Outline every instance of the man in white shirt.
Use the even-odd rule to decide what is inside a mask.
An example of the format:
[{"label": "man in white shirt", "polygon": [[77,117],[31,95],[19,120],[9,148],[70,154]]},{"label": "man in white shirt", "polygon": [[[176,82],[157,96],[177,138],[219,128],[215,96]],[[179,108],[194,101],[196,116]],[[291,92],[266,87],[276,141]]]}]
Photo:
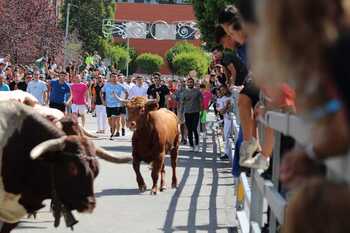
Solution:
[{"label": "man in white shirt", "polygon": [[144,81],[142,76],[137,76],[136,79],[136,85],[135,85],[130,89],[129,94],[129,99],[130,99],[134,97],[141,96],[147,97],[148,96],[147,93],[148,87],[146,85],[145,86],[143,81]]},{"label": "man in white shirt", "polygon": [[28,84],[27,88],[27,92],[31,94],[36,97],[41,105],[46,105],[48,102],[48,89],[47,84],[43,81],[40,80],[40,73],[39,71],[35,71],[34,74],[34,80],[30,81]]},{"label": "man in white shirt", "polygon": [[132,82],[132,77],[130,76],[126,77],[125,80],[124,85],[125,87],[128,91],[129,92],[132,87],[136,85]]}]

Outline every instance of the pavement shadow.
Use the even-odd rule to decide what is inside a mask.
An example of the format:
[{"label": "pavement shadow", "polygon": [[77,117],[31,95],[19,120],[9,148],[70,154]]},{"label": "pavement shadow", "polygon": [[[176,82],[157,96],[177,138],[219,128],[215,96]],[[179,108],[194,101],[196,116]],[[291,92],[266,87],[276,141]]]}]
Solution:
[{"label": "pavement shadow", "polygon": [[[178,187],[171,200],[167,211],[167,215],[162,229],[164,233],[172,233],[179,230],[191,233],[195,233],[199,230],[205,230],[206,232],[215,233],[219,228],[217,225],[217,214],[216,210],[217,204],[216,202],[218,190],[218,181],[219,177],[217,169],[218,168],[217,157],[218,148],[216,144],[216,137],[213,130],[207,136],[212,138],[213,145],[206,143],[206,137],[203,143],[202,153],[188,153],[188,158],[186,159],[181,158],[179,166],[186,168]],[[199,168],[194,190],[191,196],[187,221],[187,226],[173,226],[178,200],[183,190],[190,173],[190,169],[194,167]],[[209,199],[210,204],[209,213],[209,225],[196,225],[197,206],[204,177],[204,168],[213,168],[213,180],[212,187]],[[208,155],[207,151],[207,146],[213,146],[213,158],[211,161],[205,160]],[[195,156],[201,157],[195,160]],[[226,167],[227,167],[227,164],[222,164]]]},{"label": "pavement shadow", "polygon": [[136,195],[140,195],[140,193],[138,189],[105,189],[100,192],[96,193],[95,194],[96,198],[106,196],[123,196]]}]

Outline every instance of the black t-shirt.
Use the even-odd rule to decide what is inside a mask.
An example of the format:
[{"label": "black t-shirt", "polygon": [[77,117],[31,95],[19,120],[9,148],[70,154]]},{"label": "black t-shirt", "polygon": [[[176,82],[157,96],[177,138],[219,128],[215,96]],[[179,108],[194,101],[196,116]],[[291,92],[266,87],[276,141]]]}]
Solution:
[{"label": "black t-shirt", "polygon": [[16,89],[17,84],[16,81],[10,81],[9,83],[9,87],[11,91]]},{"label": "black t-shirt", "polygon": [[227,81],[225,74],[221,74],[223,75],[217,77],[217,78],[221,85],[225,85],[226,83],[226,79]]},{"label": "black t-shirt", "polygon": [[248,75],[248,70],[246,66],[238,56],[237,53],[229,51],[225,51],[223,55],[222,64],[223,65],[226,67],[230,65],[231,64],[233,64],[236,70],[236,74],[235,85],[238,86],[244,85],[245,80]]},{"label": "black t-shirt", "polygon": [[100,94],[102,89],[104,85],[100,86],[97,84],[94,86],[96,95],[96,100],[95,104],[97,105],[101,105],[103,104],[101,98]]},{"label": "black t-shirt", "polygon": [[17,85],[17,87],[19,90],[26,91],[27,89],[27,83],[24,81],[20,81]]},{"label": "black t-shirt", "polygon": [[159,107],[162,108],[166,107],[165,106],[165,96],[170,94],[170,92],[167,86],[163,85],[159,86],[161,87],[157,87],[155,86],[157,85],[153,84],[148,88],[147,93],[147,95],[150,96],[155,99],[157,96],[156,92],[157,93],[158,93],[160,97],[159,103]]}]

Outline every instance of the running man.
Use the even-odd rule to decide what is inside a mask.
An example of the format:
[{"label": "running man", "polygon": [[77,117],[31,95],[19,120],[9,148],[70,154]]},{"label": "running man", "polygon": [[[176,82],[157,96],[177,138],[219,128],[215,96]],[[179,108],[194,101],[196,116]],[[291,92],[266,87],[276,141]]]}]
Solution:
[{"label": "running man", "polygon": [[137,76],[136,79],[136,85],[135,85],[130,89],[129,94],[129,99],[131,99],[138,96],[147,97],[147,91],[148,89],[146,85],[144,85],[144,80],[142,76]]},{"label": "running man", "polygon": [[167,108],[168,106],[168,96],[170,93],[170,92],[167,86],[163,84],[161,84],[161,74],[158,72],[157,72],[153,74],[154,84],[151,85],[148,89],[147,93],[150,98],[157,99],[159,103],[159,108]]},{"label": "running man", "polygon": [[[107,116],[111,134],[110,139],[111,140],[113,140],[113,136],[119,137],[120,135],[119,131],[120,129],[120,117],[122,109],[122,102],[120,101],[122,93],[125,93],[127,98],[128,96],[127,92],[123,87],[123,86],[117,83],[117,78],[118,74],[116,73],[112,73],[111,76],[110,81],[106,83],[103,87],[101,93],[100,91],[100,96],[103,102],[103,103],[106,107]],[[105,99],[103,96],[104,93]]]},{"label": "running man", "polygon": [[71,110],[72,108],[72,114],[77,117],[81,117],[82,122],[82,126],[85,127],[85,116],[88,109],[87,110],[88,92],[88,87],[85,83],[81,82],[81,77],[79,74],[75,75],[73,79],[73,83],[71,85],[71,92],[72,94],[67,102],[67,104],[72,103]]},{"label": "running man", "polygon": [[[185,116],[185,123],[188,130],[188,137],[190,145],[193,151],[198,152],[199,152],[199,144],[198,125],[200,116],[200,112],[202,109],[202,95],[199,89],[194,88],[195,83],[193,78],[189,77],[187,80],[187,87],[183,93],[181,100],[182,102],[182,109],[184,109],[180,112],[183,112]],[[195,138],[195,143],[194,145],[193,138],[193,134]]]},{"label": "running man", "polygon": [[68,73],[64,72],[66,71],[61,71],[60,75],[59,73],[59,78],[55,80],[51,80],[49,83],[49,92],[50,100],[49,107],[57,109],[65,113],[66,105],[65,99],[66,95],[70,95],[71,97],[71,91],[69,86],[66,81],[68,77]]},{"label": "running man", "polygon": [[47,85],[44,81],[40,80],[40,73],[39,71],[35,71],[34,74],[34,80],[30,81],[28,84],[27,89],[26,91],[36,97],[41,105],[46,105],[48,102],[48,90]]}]

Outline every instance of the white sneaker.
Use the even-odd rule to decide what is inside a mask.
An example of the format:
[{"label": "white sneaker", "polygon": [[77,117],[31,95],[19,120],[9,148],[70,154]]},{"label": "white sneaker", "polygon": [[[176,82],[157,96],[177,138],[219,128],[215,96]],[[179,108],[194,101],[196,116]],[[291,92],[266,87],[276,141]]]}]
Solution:
[{"label": "white sneaker", "polygon": [[253,138],[248,141],[243,141],[243,142],[240,147],[240,165],[244,164],[245,161],[249,159],[251,159],[254,154],[259,148],[259,146],[257,140],[254,138]]},{"label": "white sneaker", "polygon": [[266,158],[263,154],[259,152],[257,155],[252,158],[249,159],[243,162],[243,164],[240,164],[241,166],[250,168],[266,170],[269,168],[269,158]]}]

